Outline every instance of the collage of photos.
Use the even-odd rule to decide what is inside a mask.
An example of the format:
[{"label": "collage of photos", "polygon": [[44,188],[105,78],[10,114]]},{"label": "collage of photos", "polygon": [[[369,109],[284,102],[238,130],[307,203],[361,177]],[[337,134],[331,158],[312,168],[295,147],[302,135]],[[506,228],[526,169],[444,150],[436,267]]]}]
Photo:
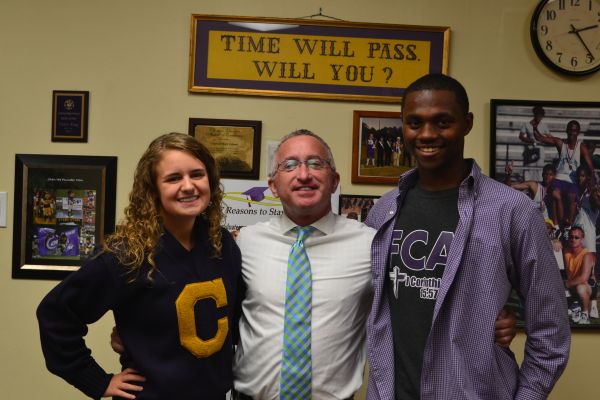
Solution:
[{"label": "collage of photos", "polygon": [[548,235],[552,243],[553,251],[564,282],[570,320],[573,327],[600,327],[600,316],[598,308],[598,283],[600,279],[600,257],[596,257],[600,236],[600,153],[595,155],[600,137],[600,103],[575,103],[534,101],[492,100],[492,172],[495,179],[525,193],[538,205],[546,223]]},{"label": "collage of photos", "polygon": [[32,201],[33,221],[31,241],[31,255],[34,260],[67,260],[82,261],[91,256],[95,245],[96,217],[96,190],[40,188],[34,188]]}]

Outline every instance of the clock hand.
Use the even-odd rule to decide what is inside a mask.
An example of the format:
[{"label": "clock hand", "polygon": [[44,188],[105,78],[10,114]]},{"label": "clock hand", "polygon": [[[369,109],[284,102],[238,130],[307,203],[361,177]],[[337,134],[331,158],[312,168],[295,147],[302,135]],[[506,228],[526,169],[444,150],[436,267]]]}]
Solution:
[{"label": "clock hand", "polygon": [[[582,28],[576,30],[576,32],[580,32],[586,30],[593,29],[598,27],[598,24],[594,25],[593,25]],[[573,25],[570,26],[573,28]]]},{"label": "clock hand", "polygon": [[571,30],[567,33],[574,34],[575,34],[587,51],[592,61],[595,59],[595,58],[588,47],[579,33],[582,30],[577,30],[572,23],[571,25],[570,23]]}]

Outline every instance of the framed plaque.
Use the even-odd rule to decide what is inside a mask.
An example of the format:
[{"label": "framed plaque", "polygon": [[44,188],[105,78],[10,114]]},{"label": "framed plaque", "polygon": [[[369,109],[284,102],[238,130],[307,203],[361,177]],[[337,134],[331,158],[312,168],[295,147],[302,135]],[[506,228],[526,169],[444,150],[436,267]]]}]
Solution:
[{"label": "framed plaque", "polygon": [[59,91],[53,91],[52,116],[52,129],[51,140],[54,142],[88,142],[89,91]]},{"label": "framed plaque", "polygon": [[15,185],[12,277],[22,279],[61,279],[71,272],[76,270],[91,256],[94,246],[99,243],[105,235],[114,231],[115,224],[116,176],[117,157],[98,156],[46,155],[17,154],[15,160]]},{"label": "framed plaque", "polygon": [[262,122],[250,120],[213,119],[197,118],[189,118],[189,133],[208,148],[219,165],[221,177],[225,178],[248,179],[259,179],[261,132]]}]

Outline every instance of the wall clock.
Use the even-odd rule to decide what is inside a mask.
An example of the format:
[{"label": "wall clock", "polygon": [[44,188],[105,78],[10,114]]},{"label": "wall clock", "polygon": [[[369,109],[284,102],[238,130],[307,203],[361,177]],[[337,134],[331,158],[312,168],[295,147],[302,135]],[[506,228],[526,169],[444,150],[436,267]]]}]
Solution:
[{"label": "wall clock", "polygon": [[535,10],[531,22],[531,40],[537,55],[547,66],[561,73],[571,75],[586,75],[600,70],[600,0],[541,0]]}]

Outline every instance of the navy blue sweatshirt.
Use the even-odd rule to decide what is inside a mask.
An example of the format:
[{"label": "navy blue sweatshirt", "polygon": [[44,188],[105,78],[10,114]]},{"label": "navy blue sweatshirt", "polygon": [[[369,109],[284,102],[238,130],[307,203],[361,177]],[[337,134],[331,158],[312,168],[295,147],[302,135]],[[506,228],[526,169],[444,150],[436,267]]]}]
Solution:
[{"label": "navy blue sweatshirt", "polygon": [[225,393],[232,388],[233,333],[237,330],[237,322],[244,289],[241,277],[241,256],[237,246],[227,231],[222,231],[222,253],[220,258],[210,258],[211,249],[205,224],[199,221],[196,228],[196,246],[189,252],[168,232],[163,235],[155,260],[158,270],[153,273],[151,282],[145,277],[148,266],[143,267],[139,278],[134,283],[128,283],[125,269],[112,253],[102,253],[64,280],[43,299],[37,310],[42,347],[48,369],[93,398],[101,398],[113,376],[106,372],[95,362],[83,339],[87,332],[87,325],[97,321],[109,310],[113,311],[118,331],[127,352],[120,357],[122,366],[135,368],[148,379],[142,385],[145,389],[136,395],[137,399],[223,399]]}]

